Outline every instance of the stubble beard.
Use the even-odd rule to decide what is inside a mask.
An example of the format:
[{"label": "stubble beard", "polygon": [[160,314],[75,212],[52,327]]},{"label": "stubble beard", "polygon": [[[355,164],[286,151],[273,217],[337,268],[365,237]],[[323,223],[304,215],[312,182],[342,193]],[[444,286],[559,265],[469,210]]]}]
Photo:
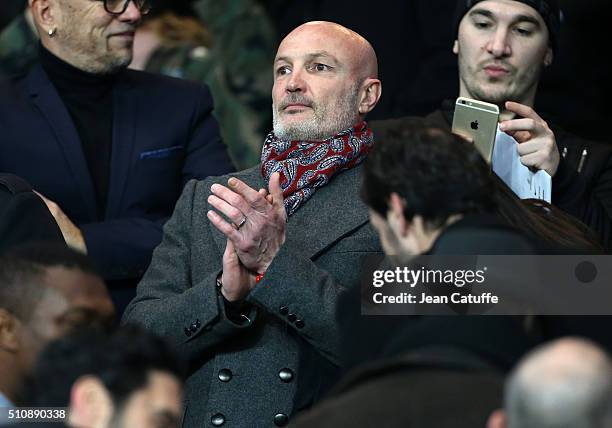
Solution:
[{"label": "stubble beard", "polygon": [[333,105],[327,104],[323,106],[313,102],[311,107],[312,109],[312,116],[298,122],[284,123],[275,105],[273,105],[273,130],[276,137],[282,140],[291,141],[323,141],[332,137],[356,124],[359,119],[358,108],[359,85],[354,85],[341,97]]},{"label": "stubble beard", "polygon": [[127,53],[123,54],[121,50],[113,52],[108,45],[108,39],[103,40],[102,42],[88,38],[83,41],[83,35],[79,33],[77,29],[71,26],[62,30],[61,35],[58,33],[57,41],[60,46],[64,47],[63,52],[69,52],[69,54],[64,54],[61,59],[82,70],[89,73],[102,75],[111,74],[128,67],[132,59],[132,48],[127,48]]},{"label": "stubble beard", "polygon": [[494,88],[493,84],[481,82],[477,74],[478,70],[474,67],[465,64],[461,57],[459,59],[459,73],[461,81],[467,92],[469,97],[478,100],[498,105],[503,108],[506,101],[513,101],[525,104],[530,94],[536,91],[543,67],[541,64],[521,75],[514,75],[512,81],[504,84],[498,88]]}]

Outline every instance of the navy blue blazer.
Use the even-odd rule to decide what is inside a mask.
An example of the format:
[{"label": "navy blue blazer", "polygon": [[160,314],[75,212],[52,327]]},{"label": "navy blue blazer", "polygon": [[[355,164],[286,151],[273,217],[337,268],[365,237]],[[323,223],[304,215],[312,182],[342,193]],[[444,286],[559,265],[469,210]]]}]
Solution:
[{"label": "navy blue blazer", "polygon": [[202,86],[182,80],[129,70],[122,71],[113,90],[114,111],[112,148],[106,212],[102,218],[98,218],[94,188],[78,135],[70,115],[55,88],[40,65],[35,65],[27,75],[0,82],[0,171],[16,174],[27,180],[33,188],[58,204],[72,221],[82,230],[90,256],[95,260],[106,279],[126,279],[140,277],[148,267],[153,249],[161,242],[163,224],[170,216],[186,182],[191,179],[224,174],[235,170],[221,140],[217,123],[212,115],[213,103],[209,90]]}]

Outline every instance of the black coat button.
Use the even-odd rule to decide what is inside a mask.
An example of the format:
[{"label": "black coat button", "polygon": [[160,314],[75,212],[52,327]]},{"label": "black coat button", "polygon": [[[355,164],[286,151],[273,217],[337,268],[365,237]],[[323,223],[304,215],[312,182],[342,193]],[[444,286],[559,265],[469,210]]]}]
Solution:
[{"label": "black coat button", "polygon": [[279,309],[280,314],[284,316],[288,314],[289,310],[288,311],[288,307],[284,306],[281,306]]},{"label": "black coat button", "polygon": [[295,322],[297,320],[297,316],[295,314],[291,313],[287,315],[287,319],[291,322]]},{"label": "black coat button", "polygon": [[216,427],[222,426],[225,422],[225,417],[223,414],[219,413],[212,416],[211,421],[212,425]]},{"label": "black coat button", "polygon": [[232,379],[233,375],[231,371],[228,369],[223,369],[218,372],[218,377],[220,381],[224,382],[228,382]]},{"label": "black coat button", "polygon": [[192,323],[190,327],[190,331],[193,333],[197,332],[198,328],[197,324],[196,323]]},{"label": "black coat button", "polygon": [[279,375],[280,378],[283,382],[288,383],[292,381],[294,377],[294,374],[292,370],[287,368],[284,368],[280,370]]},{"label": "black coat button", "polygon": [[305,325],[304,321],[299,319],[295,321],[295,325],[298,329],[302,329]]},{"label": "black coat button", "polygon": [[196,327],[199,328],[200,328],[201,324],[200,320],[198,318],[195,323]]},{"label": "black coat button", "polygon": [[286,426],[289,420],[288,416],[287,415],[282,413],[279,413],[274,416],[274,424],[279,427],[281,427]]},{"label": "black coat button", "polygon": [[184,330],[185,335],[189,337],[192,335],[192,331],[191,333],[190,329],[186,328]]}]

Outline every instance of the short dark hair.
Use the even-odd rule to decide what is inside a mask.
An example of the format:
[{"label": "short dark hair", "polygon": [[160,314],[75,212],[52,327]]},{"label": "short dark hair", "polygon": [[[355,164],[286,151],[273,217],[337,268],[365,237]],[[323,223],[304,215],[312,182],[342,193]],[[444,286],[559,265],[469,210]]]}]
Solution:
[{"label": "short dark hair", "polygon": [[91,375],[99,379],[108,391],[116,405],[120,407],[131,394],[147,384],[152,371],[156,370],[172,374],[182,381],[184,374],[183,365],[164,340],[136,325],[127,325],[120,328],[112,334],[107,334],[98,330],[80,331],[61,338],[51,343],[41,352],[34,370],[29,394],[31,405],[53,407],[65,407],[69,405],[72,385],[82,376]]},{"label": "short dark hair", "polygon": [[69,269],[77,269],[84,272],[99,276],[99,272],[94,263],[88,256],[65,245],[42,242],[31,243],[14,247],[6,254],[34,264],[46,267],[63,267]]},{"label": "short dark hair", "polygon": [[64,267],[68,269],[77,269],[97,276],[97,271],[88,257],[64,245],[47,243],[32,243],[27,245],[17,246],[0,256],[0,307],[6,310],[16,317],[25,322],[29,321],[34,309],[44,294],[45,288],[44,280],[45,268],[52,267]]},{"label": "short dark hair", "polygon": [[473,146],[461,138],[422,119],[416,118],[388,131],[377,141],[364,166],[364,181],[361,194],[365,203],[382,216],[386,218],[391,193],[396,192],[405,202],[404,215],[408,221],[420,214],[428,225],[436,228],[442,226],[451,215],[487,212],[495,212],[496,205],[493,197],[495,189],[489,166]]}]

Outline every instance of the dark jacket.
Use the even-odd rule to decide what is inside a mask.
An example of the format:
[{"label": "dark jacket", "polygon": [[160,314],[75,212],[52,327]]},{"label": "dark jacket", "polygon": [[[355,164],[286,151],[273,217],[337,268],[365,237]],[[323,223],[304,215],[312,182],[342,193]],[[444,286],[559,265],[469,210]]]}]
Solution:
[{"label": "dark jacket", "polygon": [[[216,277],[221,272],[226,239],[209,221],[205,213],[213,207],[207,201],[212,183],[227,183],[227,176],[188,183],[171,220],[165,225],[163,242],[155,251],[151,265],[138,287],[137,297],[126,310],[124,322],[137,322],[172,341],[181,355],[189,362],[192,372],[185,384],[186,409],[184,427],[208,427],[213,420],[225,427],[273,427],[282,422],[292,413],[309,405],[333,382],[340,362],[340,333],[336,321],[336,301],[347,288],[358,287],[360,258],[364,254],[381,254],[379,241],[368,221],[368,210],[359,198],[360,166],[340,174],[319,190],[288,221],[285,242],[262,279],[246,298],[245,321],[239,325],[229,318],[222,298],[216,289]],[[235,175],[255,189],[265,187],[259,166]]]},{"label": "dark jacket", "polygon": [[[509,370],[537,341],[525,328],[520,317],[497,316],[361,316],[360,289],[351,289],[340,300],[338,312],[344,367],[354,367],[333,390],[325,401],[295,419],[293,427],[353,427],[358,428],[383,427],[482,427],[493,410],[500,407],[503,385],[503,373]],[[502,224],[493,217],[477,215],[465,217],[445,229],[436,240],[428,255],[532,254],[536,251],[531,242],[513,229]]]},{"label": "dark jacket", "polygon": [[340,427],[363,428],[464,428],[485,427],[489,415],[502,406],[503,374],[488,367],[469,354],[454,350],[437,348],[415,351],[360,367],[348,374],[334,390],[328,399],[309,411],[299,415],[289,427],[298,428],[335,428]]},{"label": "dark jacket", "polygon": [[185,183],[190,179],[222,174],[234,169],[220,139],[217,124],[212,115],[212,100],[206,88],[184,81],[128,70],[119,73],[113,91],[114,112],[109,185],[106,210],[103,216],[98,216],[96,196],[79,137],[69,113],[41,65],[35,65],[26,76],[0,82],[0,170],[17,174],[28,180],[34,189],[55,202],[83,232],[89,255],[95,260],[105,279],[137,278],[143,274],[150,261],[151,253],[161,240],[163,223],[169,218]]},{"label": "dark jacket", "polygon": [[28,242],[41,241],[64,243],[61,232],[54,219],[41,198],[34,193],[27,182],[11,174],[0,174],[0,253],[13,246]]},{"label": "dark jacket", "polygon": [[[392,356],[424,347],[450,345],[473,352],[501,370],[508,370],[535,342],[522,328],[517,318],[501,316],[427,316],[361,315],[361,293],[359,289],[352,289],[340,299],[337,320],[341,331],[343,368],[350,368],[368,361]],[[438,237],[428,255],[497,255],[510,254],[517,255],[534,254],[538,252],[535,245],[518,232],[489,215],[472,215],[460,220],[446,228]],[[503,335],[495,334],[499,330],[504,331]]]},{"label": "dark jacket", "polygon": [[[604,247],[608,249],[612,249],[612,146],[582,139],[565,131],[554,123],[548,123],[555,136],[561,159],[557,172],[553,178],[552,187],[552,203],[564,211],[580,220],[592,229],[600,238]],[[431,123],[444,129],[451,129],[453,114],[452,108],[447,101],[441,110],[437,110],[426,117]],[[396,127],[401,127],[403,122],[412,118],[403,118],[369,122],[378,140],[382,140],[387,132]],[[584,161],[580,161],[584,154]]]}]

